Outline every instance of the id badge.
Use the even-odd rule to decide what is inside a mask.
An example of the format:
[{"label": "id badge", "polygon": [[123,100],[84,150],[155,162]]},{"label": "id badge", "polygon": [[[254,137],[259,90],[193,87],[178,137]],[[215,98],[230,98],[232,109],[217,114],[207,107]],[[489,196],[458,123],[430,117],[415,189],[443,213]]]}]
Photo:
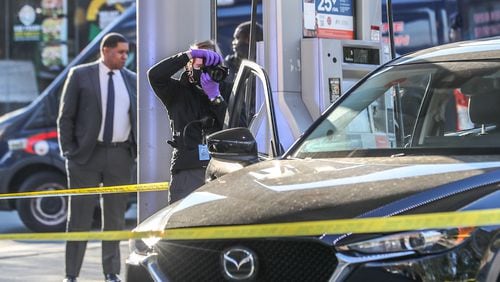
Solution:
[{"label": "id badge", "polygon": [[210,159],[210,156],[208,150],[208,146],[205,144],[199,144],[198,146],[199,156],[199,160],[201,161],[205,161]]}]

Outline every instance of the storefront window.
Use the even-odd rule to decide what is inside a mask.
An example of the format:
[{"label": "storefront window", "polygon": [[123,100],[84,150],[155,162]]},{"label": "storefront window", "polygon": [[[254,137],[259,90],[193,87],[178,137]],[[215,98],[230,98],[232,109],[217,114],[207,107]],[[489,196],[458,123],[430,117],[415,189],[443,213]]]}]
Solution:
[{"label": "storefront window", "polygon": [[0,10],[3,15],[0,21],[0,65],[10,67],[9,73],[6,69],[0,75],[6,79],[0,80],[0,114],[13,110],[25,105],[38,96],[83,48],[108,24],[118,16],[136,0],[1,0],[0,5]]}]

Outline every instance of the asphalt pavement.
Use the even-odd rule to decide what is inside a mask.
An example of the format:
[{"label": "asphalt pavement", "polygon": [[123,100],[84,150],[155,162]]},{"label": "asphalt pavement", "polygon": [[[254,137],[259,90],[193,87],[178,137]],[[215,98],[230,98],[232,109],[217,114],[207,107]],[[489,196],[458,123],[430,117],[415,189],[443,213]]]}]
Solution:
[{"label": "asphalt pavement", "polygon": [[[49,241],[41,242],[0,240],[0,282],[21,281],[37,281],[46,282],[62,281],[64,276],[65,242],[61,241],[55,242]],[[101,261],[101,243],[98,241],[92,241],[88,243],[86,253],[78,281],[87,282],[104,281],[102,272]],[[0,226],[0,233],[22,233],[29,232],[23,225],[15,211],[9,212],[0,212],[1,223]],[[127,229],[133,228],[136,223],[136,210],[135,205],[127,212]],[[121,245],[122,267],[122,274],[125,270],[124,262],[129,253],[128,246],[128,242],[122,240]],[[120,277],[125,278],[123,274]]]}]

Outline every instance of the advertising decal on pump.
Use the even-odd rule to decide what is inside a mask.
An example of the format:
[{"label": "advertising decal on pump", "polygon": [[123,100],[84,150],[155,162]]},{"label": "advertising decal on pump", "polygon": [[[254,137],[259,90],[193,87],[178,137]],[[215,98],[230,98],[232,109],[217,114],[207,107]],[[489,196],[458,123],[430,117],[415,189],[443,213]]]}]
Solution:
[{"label": "advertising decal on pump", "polygon": [[317,26],[317,37],[324,38],[349,39],[354,39],[354,16],[352,0],[316,0],[315,2]]}]

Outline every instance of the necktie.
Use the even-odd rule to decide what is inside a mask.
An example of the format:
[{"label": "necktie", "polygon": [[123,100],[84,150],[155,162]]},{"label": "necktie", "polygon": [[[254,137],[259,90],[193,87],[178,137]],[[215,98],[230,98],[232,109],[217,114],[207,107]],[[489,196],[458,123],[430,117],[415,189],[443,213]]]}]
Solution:
[{"label": "necktie", "polygon": [[114,73],[112,71],[108,72],[109,77],[108,82],[108,93],[106,109],[106,113],[104,127],[103,137],[103,141],[106,143],[111,143],[112,141],[113,133],[113,129],[114,107],[114,102],[115,98],[113,78]]}]

